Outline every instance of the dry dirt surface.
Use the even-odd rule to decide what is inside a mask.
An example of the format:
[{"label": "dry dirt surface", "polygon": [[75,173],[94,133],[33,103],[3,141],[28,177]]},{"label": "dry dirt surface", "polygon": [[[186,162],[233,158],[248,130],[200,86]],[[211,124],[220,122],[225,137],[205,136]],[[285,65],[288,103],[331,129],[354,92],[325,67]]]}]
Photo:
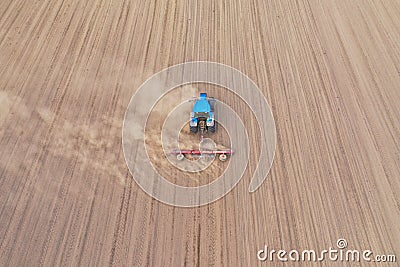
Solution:
[{"label": "dry dirt surface", "polygon": [[[396,254],[398,263],[381,263],[377,266],[399,266],[400,255],[400,2],[396,0],[308,1],[255,0],[249,1],[155,1],[1,0],[0,9],[0,266],[7,266],[272,266],[300,266],[301,263],[259,262],[256,253],[267,244],[270,249],[324,250],[334,246],[339,238],[346,238],[349,249],[370,249],[376,254]],[[133,93],[152,74],[172,65],[193,60],[215,61],[237,68],[249,76],[261,89],[270,104],[276,122],[277,144],[274,164],[264,184],[253,194],[248,193],[251,169],[228,195],[214,203],[197,208],[178,208],[161,203],[144,193],[133,180],[125,164],[121,143],[121,134],[125,110]],[[348,266],[345,262],[302,262],[301,266]],[[353,266],[376,266],[373,262],[359,262]],[[227,94],[224,102],[235,102]]]}]

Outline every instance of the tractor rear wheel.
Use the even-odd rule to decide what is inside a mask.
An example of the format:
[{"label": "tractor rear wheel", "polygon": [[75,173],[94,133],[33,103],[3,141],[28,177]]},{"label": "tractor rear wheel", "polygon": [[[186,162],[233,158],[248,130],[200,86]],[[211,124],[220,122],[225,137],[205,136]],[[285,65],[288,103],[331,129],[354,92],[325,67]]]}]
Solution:
[{"label": "tractor rear wheel", "polygon": [[214,112],[215,108],[215,100],[212,96],[211,98],[210,96],[209,101],[211,112]]},{"label": "tractor rear wheel", "polygon": [[208,129],[211,133],[215,133],[216,131],[216,124],[215,121],[213,126],[209,126]]},{"label": "tractor rear wheel", "polygon": [[198,131],[198,127],[196,126],[190,126],[190,132],[193,133],[197,133]]}]

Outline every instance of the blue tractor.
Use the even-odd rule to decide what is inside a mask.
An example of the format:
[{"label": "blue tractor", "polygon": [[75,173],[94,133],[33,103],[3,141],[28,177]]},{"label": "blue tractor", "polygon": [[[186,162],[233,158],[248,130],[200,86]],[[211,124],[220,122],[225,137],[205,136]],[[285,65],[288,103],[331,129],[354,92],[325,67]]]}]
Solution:
[{"label": "blue tractor", "polygon": [[214,115],[215,99],[211,97],[207,97],[207,93],[200,93],[200,98],[196,99],[194,104],[193,109],[190,115],[190,132],[196,133],[200,130],[201,134],[208,131],[214,133],[216,130],[216,123],[214,119]]}]

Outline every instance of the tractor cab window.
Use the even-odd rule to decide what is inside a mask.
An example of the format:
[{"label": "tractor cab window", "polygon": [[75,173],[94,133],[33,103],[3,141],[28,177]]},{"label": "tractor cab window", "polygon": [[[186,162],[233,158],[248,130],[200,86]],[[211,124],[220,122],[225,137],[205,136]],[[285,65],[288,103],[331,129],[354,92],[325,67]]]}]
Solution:
[{"label": "tractor cab window", "polygon": [[195,112],[195,117],[199,118],[203,117],[208,118],[209,115],[208,112]]}]

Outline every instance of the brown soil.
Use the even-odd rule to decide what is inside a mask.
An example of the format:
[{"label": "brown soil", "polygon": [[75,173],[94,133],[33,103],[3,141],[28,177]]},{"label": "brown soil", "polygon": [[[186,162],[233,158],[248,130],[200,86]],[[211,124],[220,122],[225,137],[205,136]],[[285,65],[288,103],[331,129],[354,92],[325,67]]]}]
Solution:
[{"label": "brown soil", "polygon": [[[400,2],[395,0],[379,1],[187,1],[137,1],[63,0],[43,1],[2,0],[0,6],[0,265],[5,266],[223,266],[256,266],[257,252],[265,244],[274,249],[326,249],[335,246],[337,238],[346,238],[351,249],[370,249],[376,254],[395,254],[400,258],[400,31]],[[250,165],[240,183],[222,199],[200,208],[177,208],[160,203],[144,193],[131,177],[125,164],[121,144],[121,133],[125,110],[133,93],[152,74],[172,65],[193,60],[216,61],[237,68],[249,76],[262,90],[272,108],[277,128],[277,149],[273,166],[264,184],[255,193],[249,194],[248,187],[257,157],[258,136],[254,119],[240,99],[224,90],[205,86],[205,91],[237,109],[247,125],[252,149]],[[148,137],[155,140],[150,152],[159,169],[172,181],[192,186],[210,181],[225,168],[224,164],[214,162],[207,175],[198,174],[182,181],[173,181],[175,169],[165,166],[159,153],[158,133],[154,130]],[[157,107],[149,123],[154,126],[167,109],[173,109],[175,102],[168,101],[166,106]],[[183,131],[181,145],[193,145],[194,141]],[[324,261],[317,266],[341,266],[342,262]],[[222,130],[219,141],[228,147]],[[197,89],[189,92],[189,98],[197,94]],[[273,266],[290,266],[276,261]],[[355,266],[373,266],[362,262]],[[316,266],[306,262],[301,266]]]}]

